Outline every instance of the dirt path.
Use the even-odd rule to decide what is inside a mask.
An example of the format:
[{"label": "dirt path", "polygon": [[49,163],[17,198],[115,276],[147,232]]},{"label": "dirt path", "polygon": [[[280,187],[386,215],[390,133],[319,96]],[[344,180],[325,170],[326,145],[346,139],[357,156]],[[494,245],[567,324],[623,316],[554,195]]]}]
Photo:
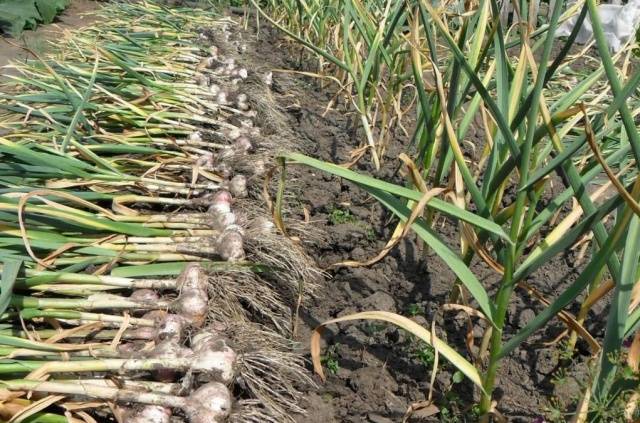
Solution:
[{"label": "dirt path", "polygon": [[29,56],[28,52],[18,46],[20,45],[27,46],[38,53],[46,50],[48,42],[53,42],[65,30],[82,27],[94,22],[95,19],[88,13],[95,10],[100,7],[100,3],[94,0],[72,0],[71,5],[60,15],[56,19],[54,23],[47,25],[41,25],[34,31],[25,31],[19,39],[15,39],[8,36],[0,38],[0,75],[5,75],[12,71],[3,67],[13,60],[25,59]]}]

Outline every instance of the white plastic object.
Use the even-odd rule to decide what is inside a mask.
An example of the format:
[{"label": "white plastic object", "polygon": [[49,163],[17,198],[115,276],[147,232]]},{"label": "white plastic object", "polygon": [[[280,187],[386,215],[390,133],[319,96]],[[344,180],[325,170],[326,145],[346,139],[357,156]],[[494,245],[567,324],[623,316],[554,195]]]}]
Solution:
[{"label": "white plastic object", "polygon": [[[626,5],[616,4],[602,4],[597,7],[598,13],[609,49],[614,52],[618,52],[629,40],[635,38],[636,31],[640,22],[640,0],[630,0]],[[590,17],[587,15],[577,35],[575,42],[579,44],[585,44],[593,38],[593,30]],[[555,35],[558,37],[563,36],[569,36],[574,28],[579,15],[576,15],[564,22],[557,30]]]}]

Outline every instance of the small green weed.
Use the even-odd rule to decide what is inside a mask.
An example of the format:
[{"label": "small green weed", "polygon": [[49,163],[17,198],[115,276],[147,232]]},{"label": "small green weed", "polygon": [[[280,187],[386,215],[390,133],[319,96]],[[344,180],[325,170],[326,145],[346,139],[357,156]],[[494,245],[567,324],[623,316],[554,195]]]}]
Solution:
[{"label": "small green weed", "polygon": [[329,221],[332,225],[336,225],[348,223],[355,223],[358,219],[348,210],[343,209],[335,207],[330,210],[329,216]]},{"label": "small green weed", "polygon": [[459,417],[455,414],[455,412],[446,407],[441,407],[440,410],[440,422],[445,423],[462,423],[462,422]]},{"label": "small green weed", "polygon": [[454,373],[452,376],[452,382],[453,384],[457,384],[461,383],[464,379],[465,376],[464,375],[461,371],[458,370],[454,372]]},{"label": "small green weed", "polygon": [[481,414],[479,405],[474,405],[470,408],[466,407],[466,402],[462,399],[454,391],[448,391],[439,403],[438,406],[440,410],[439,421],[443,423],[466,423],[477,422]]},{"label": "small green weed", "polygon": [[415,352],[415,356],[421,363],[427,367],[432,367],[435,361],[435,352],[434,348],[430,345],[421,341],[418,346]]},{"label": "small green weed", "polygon": [[561,361],[571,361],[573,357],[574,351],[573,347],[572,346],[569,341],[562,341],[559,346],[558,351],[558,359]]},{"label": "small green weed", "polygon": [[333,206],[329,213],[329,222],[331,225],[352,224],[364,232],[364,235],[368,242],[374,242],[377,238],[377,234],[371,225],[361,220],[356,216],[352,214],[350,210]]},{"label": "small green weed", "polygon": [[384,323],[371,322],[367,322],[362,328],[366,335],[370,337],[371,337],[383,330],[387,327]]},{"label": "small green weed", "polygon": [[547,415],[545,419],[550,422],[557,423],[562,423],[566,421],[565,419],[564,406],[557,397],[552,397],[547,408]]},{"label": "small green weed", "polygon": [[365,236],[368,241],[371,242],[375,241],[377,237],[376,233],[373,228],[369,225],[365,224],[364,227],[365,225],[364,231],[365,229]]},{"label": "small green weed", "polygon": [[[626,356],[622,354],[611,354],[607,356],[613,363],[617,363],[617,370],[613,375],[612,386],[620,386],[619,392],[614,396],[608,396],[601,399],[592,398],[589,404],[589,416],[587,422],[619,422],[626,421],[625,410],[636,388],[640,383],[640,375],[632,370],[626,363]],[[580,401],[582,395],[573,395],[569,397],[551,397],[546,408],[546,421],[557,423],[564,423],[572,421],[577,405]],[[566,368],[561,368],[552,375],[552,383],[557,386],[565,384],[571,379],[578,383],[580,392],[584,392],[587,387],[593,385],[596,370],[591,365],[585,380],[578,380],[567,374]],[[630,421],[637,421],[640,417],[640,407],[638,407]]]},{"label": "small green weed", "polygon": [[407,306],[407,308],[406,312],[408,316],[414,317],[418,315],[422,315],[424,314],[424,310],[420,305],[415,303],[412,303]]},{"label": "small green weed", "polygon": [[565,368],[561,368],[552,374],[552,383],[557,386],[565,384],[567,381],[567,373]]},{"label": "small green weed", "polygon": [[340,368],[338,358],[337,347],[338,349],[339,344],[335,344],[330,346],[327,350],[326,354],[321,357],[321,362],[328,370],[332,374],[337,374]]},{"label": "small green weed", "polygon": [[324,364],[326,366],[330,373],[334,374],[338,374],[337,373],[340,367],[338,362],[336,359],[329,357],[328,356]]}]

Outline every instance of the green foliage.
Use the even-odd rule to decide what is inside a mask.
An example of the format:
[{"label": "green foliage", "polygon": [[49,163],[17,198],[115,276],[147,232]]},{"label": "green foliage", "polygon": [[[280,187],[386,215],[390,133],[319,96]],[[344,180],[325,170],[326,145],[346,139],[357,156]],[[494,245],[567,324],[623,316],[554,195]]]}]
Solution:
[{"label": "green foliage", "polygon": [[18,36],[24,29],[33,29],[42,18],[35,5],[35,1],[15,0],[0,0],[0,27],[14,36]]},{"label": "green foliage", "polygon": [[412,317],[414,317],[418,315],[424,314],[424,310],[420,305],[415,303],[412,303],[407,306],[407,314]]},{"label": "green foliage", "polygon": [[333,225],[338,225],[348,223],[356,223],[357,219],[349,210],[341,209],[342,208],[333,207],[329,214],[329,222]]},{"label": "green foliage", "polygon": [[376,240],[377,236],[375,231],[371,225],[365,224],[363,228],[365,232],[365,236],[368,241],[372,242]]},{"label": "green foliage", "polygon": [[566,416],[563,405],[559,399],[555,397],[550,399],[549,403],[546,408],[546,420],[553,423],[566,423]]},{"label": "green foliage", "polygon": [[565,367],[559,369],[553,373],[551,382],[555,385],[557,386],[565,384],[567,381],[567,372]]},{"label": "green foliage", "polygon": [[5,260],[3,264],[0,285],[0,314],[4,313],[8,308],[19,271],[22,265],[22,261],[10,260]]},{"label": "green foliage", "polygon": [[430,345],[424,342],[420,341],[417,345],[415,349],[414,354],[415,358],[419,360],[423,365],[429,369],[433,367],[435,360],[435,352],[434,348]]},{"label": "green foliage", "polygon": [[0,0],[0,28],[15,37],[19,36],[24,29],[35,29],[39,23],[51,23],[54,19],[56,15],[66,8],[69,4],[71,0]]},{"label": "green foliage", "polygon": [[454,372],[454,373],[452,376],[452,383],[455,384],[461,383],[464,379],[464,374],[458,370]]},{"label": "green foliage", "polygon": [[[627,354],[610,354],[608,359],[616,369],[611,380],[611,389],[606,396],[592,398],[588,405],[588,422],[601,422],[636,421],[640,416],[640,409],[636,408],[630,419],[625,418],[625,410],[629,405],[640,381],[640,375],[627,365]],[[594,383],[598,376],[595,362],[591,362],[587,367],[586,371],[570,374],[568,370],[572,363],[567,363],[552,374],[551,382],[555,386],[554,395],[549,398],[544,408],[546,421],[557,423],[567,423],[574,420],[578,406],[582,400],[585,390]],[[566,386],[574,386],[569,391]]]},{"label": "green foliage", "polygon": [[[4,390],[8,379],[30,368],[13,359],[27,356],[39,358],[31,362],[31,371],[59,358],[58,352],[73,351],[71,362],[94,361],[94,354],[75,353],[105,346],[122,334],[102,329],[110,326],[89,324],[92,338],[85,343],[84,321],[122,322],[117,299],[103,294],[113,290],[109,283],[119,284],[117,291],[130,291],[143,280],[161,284],[175,282],[175,278],[149,279],[149,276],[176,276],[187,263],[199,262],[206,269],[241,271],[258,273],[267,269],[280,283],[302,266],[289,261],[286,251],[277,257],[278,267],[270,265],[268,258],[254,264],[244,260],[232,263],[213,262],[225,258],[206,241],[221,234],[212,230],[210,214],[205,213],[210,193],[220,189],[220,178],[191,173],[202,153],[219,152],[221,144],[201,144],[196,153],[178,145],[195,132],[227,124],[229,116],[212,113],[218,106],[210,100],[210,90],[193,82],[201,71],[194,65],[210,56],[209,45],[200,45],[197,29],[220,24],[215,12],[168,9],[149,2],[113,2],[99,13],[98,24],[56,41],[58,45],[37,59],[13,64],[17,71],[0,82],[0,320],[8,335],[0,337],[1,363],[8,372],[1,377]],[[14,34],[41,21],[48,23],[67,2],[58,0],[0,0],[0,16]],[[33,404],[26,398],[15,404],[21,410],[14,420],[29,422],[67,422],[65,415],[34,414],[47,408],[62,414],[59,401]],[[263,297],[265,322],[272,315],[274,328],[284,329],[286,309],[266,286],[251,294]],[[162,301],[146,303],[145,308],[174,309]],[[153,322],[127,319],[125,325],[150,326]],[[45,335],[40,331],[53,326],[66,332]],[[338,361],[333,357],[326,363],[333,372],[338,370]],[[94,307],[102,309],[100,314],[77,311]],[[305,285],[301,277],[289,286]],[[173,164],[167,168],[157,165],[165,160]],[[17,331],[21,345],[10,338]],[[275,342],[285,350],[289,343]],[[49,344],[29,339],[48,339]],[[223,135],[217,141],[227,141]]]},{"label": "green foliage", "polygon": [[[350,181],[369,194],[401,222],[407,222],[426,187],[444,187],[455,182],[460,193],[455,201],[447,202],[437,196],[427,201],[425,212],[412,221],[411,230],[453,271],[451,303],[459,300],[459,287],[464,286],[493,330],[488,347],[488,363],[483,367],[481,413],[488,414],[500,361],[571,304],[602,287],[603,275],[611,275],[609,315],[597,317],[607,322],[598,371],[593,381],[593,405],[616,402],[624,391],[615,387],[622,365],[607,358],[620,351],[623,340],[640,327],[640,307],[630,299],[640,271],[640,221],[637,204],[640,200],[640,135],[634,118],[640,109],[638,72],[621,80],[621,60],[610,55],[601,23],[591,18],[599,59],[596,69],[570,71],[570,67],[585,67],[569,54],[583,19],[597,15],[597,1],[588,0],[562,16],[569,2],[557,1],[544,25],[528,15],[528,2],[520,2],[521,23],[508,28],[502,26],[495,1],[449,2],[375,0],[315,1],[271,0],[258,12],[318,57],[322,69],[340,82],[340,89],[351,93],[348,101],[360,115],[373,161],[377,165],[379,146],[369,135],[373,126],[383,141],[393,130],[376,127],[412,113],[415,124],[412,147],[402,159],[418,169],[403,181],[394,183],[294,153],[284,155],[293,163],[304,164]],[[523,284],[536,284],[533,274],[592,235],[593,249],[570,284],[562,286],[562,290],[541,307],[541,311],[514,335],[505,330],[508,311]],[[433,224],[438,212],[459,221],[458,244],[443,236]],[[555,38],[555,30],[562,19],[579,12],[576,30],[565,41]],[[491,287],[471,263],[479,257],[494,269],[501,282]],[[414,97],[416,108],[396,113],[384,105],[400,104],[405,90]],[[619,181],[625,185],[609,191],[609,197],[594,195],[598,183]],[[570,357],[578,336],[573,332],[566,347],[566,357]],[[579,321],[587,319],[591,305],[580,304]],[[470,160],[462,142],[472,143],[477,156]],[[469,128],[481,129],[484,139],[469,139]],[[458,245],[469,242],[469,231],[476,243],[461,252]],[[555,219],[564,208],[580,214]],[[575,79],[567,89],[563,72]],[[372,123],[373,110],[384,118]],[[554,174],[563,180],[557,191]],[[640,384],[632,380],[628,384],[637,390]],[[611,417],[600,413],[599,422]],[[615,223],[605,227],[607,216]]]},{"label": "green foliage", "polygon": [[35,0],[36,6],[42,18],[43,23],[47,24],[53,22],[55,16],[61,12],[69,5],[71,0]]},{"label": "green foliage", "polygon": [[334,344],[329,347],[325,355],[321,357],[321,361],[323,365],[327,367],[328,371],[332,374],[337,374],[340,368],[338,357],[338,352],[339,344]]},{"label": "green foliage", "polygon": [[442,423],[475,423],[478,421],[480,414],[479,406],[473,405],[470,407],[466,405],[464,400],[454,392],[450,390],[443,394],[443,398],[437,404],[440,410],[439,417],[439,421]]},{"label": "green foliage", "polygon": [[329,214],[329,220],[330,224],[334,225],[347,224],[351,224],[355,226],[359,229],[363,231],[366,239],[370,242],[376,241],[377,236],[375,231],[371,225],[359,219],[351,213],[348,209],[344,209],[337,207],[332,207]]},{"label": "green foliage", "polygon": [[382,331],[387,327],[383,324],[378,322],[368,322],[363,325],[362,329],[365,334],[370,337],[374,336],[378,333]]}]

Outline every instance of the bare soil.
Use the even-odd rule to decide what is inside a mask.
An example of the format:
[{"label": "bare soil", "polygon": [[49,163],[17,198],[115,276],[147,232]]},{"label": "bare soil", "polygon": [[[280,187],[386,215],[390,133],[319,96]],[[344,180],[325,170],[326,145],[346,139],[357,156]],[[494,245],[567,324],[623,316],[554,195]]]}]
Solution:
[{"label": "bare soil", "polygon": [[[330,275],[318,296],[309,302],[301,313],[302,326],[297,338],[307,346],[311,330],[326,319],[366,310],[386,310],[409,316],[427,328],[435,320],[437,333],[468,358],[477,351],[484,329],[483,322],[468,319],[463,313],[442,312],[442,305],[447,303],[455,278],[448,265],[431,252],[425,252],[414,238],[407,238],[381,261],[370,267],[349,268],[331,265],[347,260],[364,261],[374,256],[384,247],[397,222],[369,196],[346,181],[310,169],[298,168],[290,171],[288,194],[293,208],[290,218],[301,218],[308,211],[311,225],[325,234],[323,239],[308,246],[308,252]],[[401,422],[411,404],[425,400],[430,388],[432,358],[423,344],[390,325],[373,323],[332,326],[322,336],[328,380],[308,392],[309,415],[300,418],[299,422],[369,422],[378,423]],[[297,49],[276,31],[262,25],[253,46],[255,66],[274,69],[274,96],[281,110],[286,111],[288,130],[293,132],[302,153],[334,163],[348,163],[352,151],[361,145],[362,137],[357,130],[356,116],[349,115],[341,105],[325,111],[334,94],[335,87],[321,85],[320,81],[288,71],[294,70],[313,71],[313,64],[304,60]],[[579,394],[578,382],[586,377],[588,348],[579,340],[574,357],[561,357],[561,344],[547,345],[565,329],[561,322],[552,321],[502,362],[496,389],[497,409],[511,422],[532,422],[546,413],[552,397],[557,396],[567,403]],[[469,406],[480,397],[469,381],[455,382],[453,367],[441,360],[432,394],[441,412],[434,415],[429,408],[415,412],[407,421],[471,422],[475,420]],[[527,280],[551,299],[576,278],[579,264],[576,252],[571,251],[554,259]],[[366,158],[351,169],[402,185],[398,154],[411,149],[409,138],[398,130],[385,155],[382,168],[375,172]],[[509,337],[529,322],[542,308],[540,302],[519,291],[509,309],[505,338]],[[440,216],[435,225],[440,236],[455,250],[458,246],[457,223]],[[492,294],[498,279],[495,273],[482,263],[474,262],[471,268]],[[477,129],[470,132],[468,153],[470,160],[483,144],[483,132]],[[592,322],[586,326],[596,336],[602,333],[604,323]],[[568,366],[563,378],[556,375],[561,363]],[[468,333],[473,340],[472,347],[464,341]],[[560,190],[562,182],[558,178],[555,182]],[[575,303],[570,311],[577,311]]]},{"label": "bare soil", "polygon": [[30,53],[21,47],[27,47],[39,54],[45,51],[50,42],[54,42],[65,30],[82,27],[94,22],[96,18],[88,13],[96,10],[100,7],[100,3],[94,0],[72,0],[70,6],[61,14],[56,19],[52,24],[39,26],[36,30],[25,31],[18,39],[0,34],[0,76],[9,74],[12,70],[4,67],[11,61],[16,60],[23,60],[30,57]]}]

